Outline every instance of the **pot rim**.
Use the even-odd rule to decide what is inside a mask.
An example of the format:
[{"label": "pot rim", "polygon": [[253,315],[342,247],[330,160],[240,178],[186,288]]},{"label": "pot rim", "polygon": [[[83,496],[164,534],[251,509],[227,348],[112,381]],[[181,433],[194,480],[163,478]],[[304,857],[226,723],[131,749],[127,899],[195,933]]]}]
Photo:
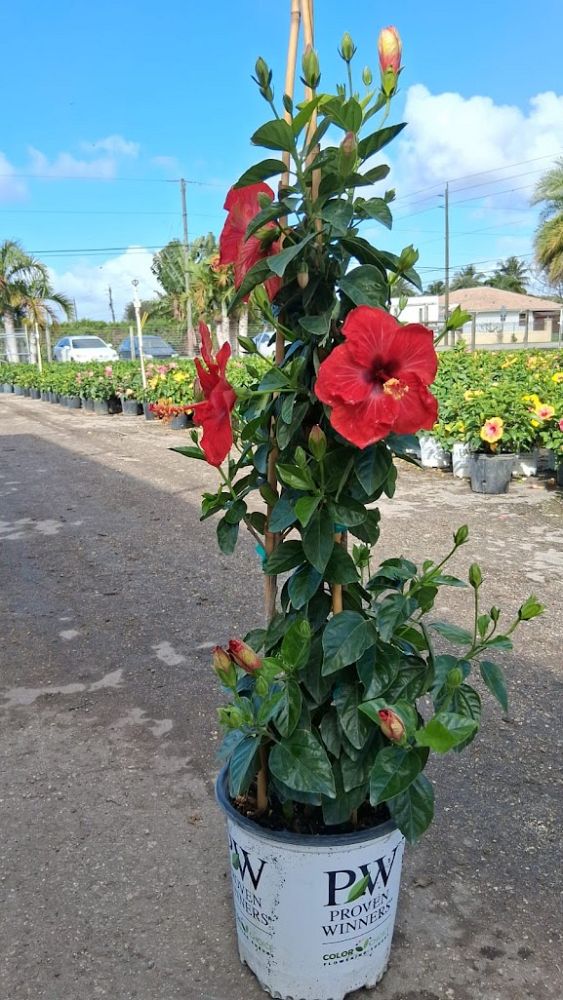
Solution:
[{"label": "pot rim", "polygon": [[256,822],[238,812],[231,803],[227,790],[228,765],[226,763],[218,774],[215,784],[215,793],[218,804],[230,819],[259,839],[276,843],[288,847],[305,847],[318,853],[323,848],[341,847],[364,843],[371,840],[377,840],[390,834],[398,829],[396,824],[391,819],[375,827],[353,833],[341,834],[298,834],[287,831],[275,831],[262,827]]},{"label": "pot rim", "polygon": [[509,460],[507,459],[514,460],[518,457],[516,453],[501,453],[493,455],[483,452],[476,452],[474,451],[470,453],[470,457],[474,460],[496,460],[500,459]]}]

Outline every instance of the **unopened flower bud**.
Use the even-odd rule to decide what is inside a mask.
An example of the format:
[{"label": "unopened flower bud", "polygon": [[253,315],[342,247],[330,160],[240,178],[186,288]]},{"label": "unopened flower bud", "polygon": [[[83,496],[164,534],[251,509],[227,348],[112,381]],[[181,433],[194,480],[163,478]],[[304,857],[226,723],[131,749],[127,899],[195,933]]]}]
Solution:
[{"label": "unopened flower bud", "polygon": [[309,87],[314,90],[320,81],[320,68],[317,54],[313,48],[308,44],[302,58],[303,82]]},{"label": "unopened flower bud", "polygon": [[356,51],[356,47],[349,33],[345,32],[342,38],[340,46],[338,50],[341,57],[346,63],[350,63]]},{"label": "unopened flower bud", "polygon": [[381,73],[385,74],[388,70],[392,70],[396,77],[399,72],[401,63],[402,43],[396,27],[390,26],[381,30],[378,40],[378,50]]},{"label": "unopened flower bud", "polygon": [[228,652],[235,663],[248,673],[252,673],[261,668],[262,661],[251,647],[241,640],[235,639],[230,639],[228,647]]},{"label": "unopened flower bud", "polygon": [[446,680],[447,686],[449,690],[453,690],[458,687],[463,681],[463,674],[462,670],[458,667],[454,667],[448,672]]},{"label": "unopened flower bud", "polygon": [[394,742],[401,742],[405,735],[405,726],[401,718],[395,712],[390,709],[382,709],[378,711],[381,731],[388,739]]},{"label": "unopened flower bud", "polygon": [[263,57],[258,57],[255,65],[256,79],[262,86],[268,84],[271,79],[271,72]]},{"label": "unopened flower bud", "polygon": [[348,131],[340,145],[339,154],[339,167],[341,175],[346,176],[354,171],[357,161],[357,153],[358,147],[357,142],[357,138],[354,132]]},{"label": "unopened flower bud", "polygon": [[298,284],[301,289],[305,289],[309,282],[309,276],[308,267],[306,263],[302,263],[297,274],[297,280]]},{"label": "unopened flower bud", "polygon": [[212,664],[222,684],[234,690],[236,687],[237,680],[236,669],[231,658],[226,650],[219,646],[213,648],[212,657]]},{"label": "unopened flower bud", "polygon": [[362,72],[362,81],[366,87],[370,87],[373,81],[373,75],[371,70],[369,66],[365,66]]},{"label": "unopened flower bud", "polygon": [[381,30],[378,41],[378,49],[381,74],[381,87],[384,94],[389,98],[394,94],[397,86],[397,81],[400,70],[402,46],[400,37],[395,27],[389,27]]},{"label": "unopened flower bud", "polygon": [[320,461],[323,459],[326,452],[327,442],[326,436],[320,426],[317,424],[311,429],[308,440],[309,449],[316,460]]},{"label": "unopened flower bud", "polygon": [[470,584],[474,589],[478,589],[482,583],[482,573],[480,568],[478,564],[474,563],[470,566],[468,575]]}]

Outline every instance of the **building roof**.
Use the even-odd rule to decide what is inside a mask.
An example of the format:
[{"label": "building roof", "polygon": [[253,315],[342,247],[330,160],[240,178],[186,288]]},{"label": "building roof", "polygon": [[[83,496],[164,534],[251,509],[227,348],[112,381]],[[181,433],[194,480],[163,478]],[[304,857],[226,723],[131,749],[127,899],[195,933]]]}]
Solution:
[{"label": "building roof", "polygon": [[[503,306],[510,312],[516,311],[520,312],[529,311],[553,312],[559,314],[563,305],[552,300],[544,299],[531,295],[512,292],[487,286],[479,286],[450,291],[450,310],[457,305],[470,312],[498,312]],[[440,306],[444,306],[444,297],[440,295],[439,300]]]}]

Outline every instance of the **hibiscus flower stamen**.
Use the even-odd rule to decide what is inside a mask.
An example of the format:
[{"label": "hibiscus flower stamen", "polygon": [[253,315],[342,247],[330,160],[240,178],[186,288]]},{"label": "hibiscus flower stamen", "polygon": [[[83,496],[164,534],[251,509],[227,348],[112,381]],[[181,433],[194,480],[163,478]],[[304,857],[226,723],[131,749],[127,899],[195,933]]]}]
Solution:
[{"label": "hibiscus flower stamen", "polygon": [[391,396],[393,399],[398,400],[402,399],[405,394],[409,392],[409,386],[396,378],[391,378],[383,383],[383,392]]}]

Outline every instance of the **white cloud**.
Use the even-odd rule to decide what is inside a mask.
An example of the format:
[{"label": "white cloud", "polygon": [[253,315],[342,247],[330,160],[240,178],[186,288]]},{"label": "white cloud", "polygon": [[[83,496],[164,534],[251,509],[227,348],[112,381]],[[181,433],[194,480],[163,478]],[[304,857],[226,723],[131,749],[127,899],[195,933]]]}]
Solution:
[{"label": "white cloud", "polygon": [[54,287],[76,301],[79,318],[111,320],[108,301],[108,286],[111,286],[116,317],[117,321],[122,319],[125,306],[131,301],[133,294],[132,280],[136,278],[139,282],[138,290],[140,298],[151,298],[156,294],[157,282],[150,269],[153,258],[153,254],[142,246],[130,246],[125,252],[100,264],[89,258],[83,258],[67,270],[50,269]]},{"label": "white cloud", "polygon": [[29,172],[37,176],[48,177],[54,179],[77,178],[98,179],[113,179],[116,175],[117,169],[116,160],[109,156],[101,157],[91,160],[83,160],[75,158],[72,154],[61,152],[51,162],[44,153],[30,146],[28,152],[30,161],[28,168]]},{"label": "white cloud", "polygon": [[123,156],[136,158],[139,154],[140,150],[140,144],[126,139],[122,136],[118,134],[111,135],[92,142],[81,142],[81,148],[86,152],[94,152],[101,151],[114,156]]},{"label": "white cloud", "polygon": [[10,162],[7,158],[4,153],[0,152],[0,202],[14,202],[24,200],[27,195],[27,189],[24,181],[16,176],[17,170]]},{"label": "white cloud", "polygon": [[151,163],[156,166],[166,171],[173,172],[177,174],[180,172],[178,161],[175,156],[162,155],[158,155],[151,158]]},{"label": "white cloud", "polygon": [[[457,93],[432,94],[424,85],[418,84],[408,88],[404,118],[408,124],[394,150],[395,174],[399,194],[431,186],[443,187],[445,181],[495,169],[495,174],[473,177],[456,186],[506,178],[498,188],[528,188],[513,194],[511,201],[528,202],[533,183],[550,164],[550,158],[558,155],[563,148],[563,95],[547,92],[532,97],[526,110],[510,105],[498,105],[488,96],[464,97]],[[488,185],[482,189],[475,188],[475,194],[486,192]],[[540,157],[545,159],[527,163]]]}]

